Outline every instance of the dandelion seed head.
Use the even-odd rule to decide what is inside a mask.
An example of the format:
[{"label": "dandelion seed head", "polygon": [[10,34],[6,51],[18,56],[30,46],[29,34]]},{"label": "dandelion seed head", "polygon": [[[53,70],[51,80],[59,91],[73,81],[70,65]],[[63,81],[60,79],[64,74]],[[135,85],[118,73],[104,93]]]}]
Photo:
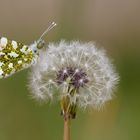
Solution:
[{"label": "dandelion seed head", "polygon": [[89,107],[94,108],[98,108],[102,106],[107,101],[112,99],[114,89],[118,82],[118,77],[113,66],[110,61],[106,55],[105,51],[97,48],[95,44],[91,42],[89,43],[82,43],[78,41],[73,41],[69,43],[62,40],[59,44],[50,43],[47,50],[40,52],[40,57],[37,64],[32,68],[32,72],[30,76],[30,89],[32,90],[32,94],[36,99],[45,100],[53,99],[53,97],[57,97],[58,100],[61,100],[63,97],[68,96],[70,97],[70,101],[76,103],[79,107],[83,108],[87,108]]}]

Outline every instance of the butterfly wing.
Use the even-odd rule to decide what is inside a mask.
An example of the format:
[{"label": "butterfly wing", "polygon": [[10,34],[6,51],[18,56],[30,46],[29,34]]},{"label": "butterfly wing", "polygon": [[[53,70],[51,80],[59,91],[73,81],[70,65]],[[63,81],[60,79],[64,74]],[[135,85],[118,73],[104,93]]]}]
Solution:
[{"label": "butterfly wing", "polygon": [[0,40],[0,78],[3,78],[9,76],[14,73],[28,67],[29,66],[33,63],[35,57],[34,53],[31,48],[30,48],[26,45],[24,45],[21,43],[14,41],[8,40],[7,38],[3,37]]}]

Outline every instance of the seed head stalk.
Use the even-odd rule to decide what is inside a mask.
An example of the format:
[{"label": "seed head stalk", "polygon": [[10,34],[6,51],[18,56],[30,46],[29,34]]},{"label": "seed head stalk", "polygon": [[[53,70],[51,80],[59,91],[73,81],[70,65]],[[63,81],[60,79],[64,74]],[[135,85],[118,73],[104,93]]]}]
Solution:
[{"label": "seed head stalk", "polygon": [[61,102],[61,112],[63,116],[64,124],[64,134],[63,139],[66,140],[70,140],[70,124],[71,120],[75,118],[76,114],[76,102],[74,103],[75,102],[71,102],[71,97],[73,97],[77,90],[71,86],[70,85],[66,88],[67,92],[66,96],[64,96],[60,102]]},{"label": "seed head stalk", "polygon": [[75,87],[70,84],[71,82],[70,77],[68,77],[66,81],[67,81],[67,85],[65,90],[64,91],[66,92],[66,96],[64,96],[60,102],[61,102],[61,112],[63,116],[64,122],[64,135],[63,139],[66,140],[70,140],[70,124],[71,120],[75,118],[76,114],[76,109],[77,107],[76,102],[78,101],[73,102],[72,100],[71,102],[71,98],[76,95],[78,90]]},{"label": "seed head stalk", "polygon": [[70,140],[70,120],[71,122],[70,114],[65,114],[64,121],[64,135],[63,140]]}]

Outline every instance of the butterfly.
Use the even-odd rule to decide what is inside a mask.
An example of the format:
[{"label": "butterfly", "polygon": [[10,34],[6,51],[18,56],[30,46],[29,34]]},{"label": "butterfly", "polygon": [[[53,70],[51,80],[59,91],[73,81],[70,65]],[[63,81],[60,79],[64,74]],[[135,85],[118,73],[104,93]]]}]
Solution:
[{"label": "butterfly", "polygon": [[36,63],[37,59],[39,55],[39,50],[44,47],[45,43],[45,40],[44,42],[43,38],[52,28],[56,26],[56,24],[57,23],[53,22],[52,23],[45,31],[40,37],[39,39],[30,45],[25,45],[19,42],[13,41],[15,40],[10,40],[5,37],[1,37],[0,40],[0,78],[4,78],[8,77],[17,72],[24,69],[29,67],[35,63]]}]

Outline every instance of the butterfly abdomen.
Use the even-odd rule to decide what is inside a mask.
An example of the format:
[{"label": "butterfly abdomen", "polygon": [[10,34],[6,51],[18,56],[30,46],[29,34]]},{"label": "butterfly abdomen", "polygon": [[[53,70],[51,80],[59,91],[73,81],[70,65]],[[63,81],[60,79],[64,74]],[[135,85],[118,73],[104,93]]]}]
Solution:
[{"label": "butterfly abdomen", "polygon": [[14,41],[6,39],[8,38],[2,37],[0,40],[0,78],[3,78],[9,76],[14,73],[28,67],[29,66],[33,63],[36,57],[37,56],[29,46],[25,45],[24,45],[21,43]]}]

